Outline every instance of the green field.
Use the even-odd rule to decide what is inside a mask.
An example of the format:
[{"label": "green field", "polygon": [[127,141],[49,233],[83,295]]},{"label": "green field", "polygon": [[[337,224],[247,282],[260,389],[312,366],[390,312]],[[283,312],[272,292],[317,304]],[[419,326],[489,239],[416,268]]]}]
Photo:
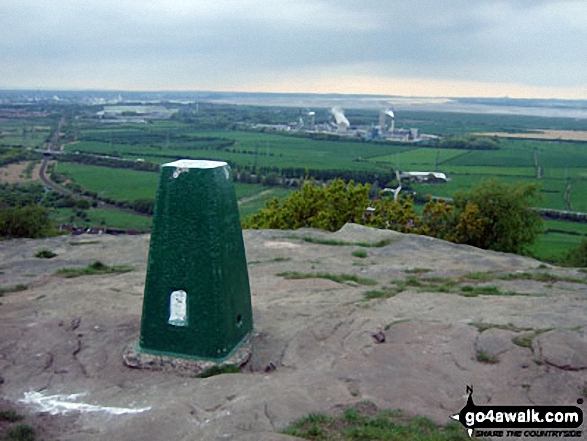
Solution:
[{"label": "green field", "polygon": [[[264,190],[258,193],[256,197],[245,200],[239,201],[239,211],[242,219],[243,219],[265,207],[265,202],[274,198],[282,199],[290,194],[292,190],[275,187],[271,187],[269,188],[264,188]],[[246,183],[241,185],[247,185]]]},{"label": "green field", "polygon": [[587,222],[575,222],[560,220],[545,220],[544,223],[545,230],[553,230],[561,232],[566,232],[570,234],[580,235],[587,236]]},{"label": "green field", "polygon": [[469,151],[458,149],[444,149],[422,148],[413,147],[406,150],[369,158],[373,162],[382,162],[389,163],[391,167],[395,168],[397,166],[401,169],[423,166],[428,170],[435,166],[438,160],[439,165],[459,156],[466,155]]},{"label": "green field", "polygon": [[[237,169],[260,170],[264,167],[273,167],[280,172],[290,168],[301,170],[365,171],[388,174],[396,168],[402,171],[443,171],[450,179],[449,183],[432,185],[402,182],[403,186],[423,195],[451,197],[459,190],[466,190],[492,177],[509,184],[540,184],[542,198],[538,206],[562,210],[570,209],[564,198],[566,187],[571,184],[570,201],[573,211],[587,212],[587,142],[546,141],[521,139],[499,139],[499,150],[469,150],[428,146],[392,144],[354,140],[319,140],[285,133],[281,134],[245,131],[237,124],[241,121],[283,123],[294,120],[298,111],[290,109],[202,105],[199,114],[183,119],[150,122],[146,124],[104,124],[94,119],[96,109],[80,110],[86,117],[70,118],[63,127],[61,140],[68,152],[92,153],[161,164],[181,158],[227,160]],[[485,115],[403,111],[398,114],[397,127],[418,127],[421,132],[443,136],[482,132],[523,132],[535,129],[584,130],[584,121],[561,118],[544,118],[513,115]],[[101,167],[70,162],[58,162],[56,170],[78,185],[101,196],[119,200],[154,199],[159,174],[120,168]],[[56,111],[47,116],[16,120],[0,119],[0,147],[43,147],[63,114]],[[561,255],[580,242],[584,230],[585,224],[556,221],[547,221],[548,232],[542,235],[533,249],[537,256],[545,259]],[[241,216],[245,217],[263,207],[266,199],[285,197],[291,190],[254,184],[235,183]],[[90,209],[85,212],[90,225],[106,224],[113,227],[143,229],[150,225],[150,218],[117,211]],[[377,110],[348,109],[347,115],[353,123],[366,124],[377,119]],[[77,216],[73,209],[54,210],[53,217],[62,220]],[[542,168],[541,180],[536,177],[535,157]],[[379,181],[379,185],[385,186],[389,183]]]},{"label": "green field", "polygon": [[33,118],[21,120],[0,119],[0,147],[6,146],[11,147],[36,148],[42,148],[51,132],[51,127],[47,125],[48,121],[40,118]]},{"label": "green field", "polygon": [[[359,170],[389,172],[397,167],[402,171],[437,171],[446,173],[451,180],[448,184],[431,186],[414,184],[412,189],[421,194],[450,197],[459,189],[467,189],[489,178],[496,178],[508,183],[537,183],[541,186],[543,198],[539,205],[547,208],[568,209],[563,197],[568,181],[572,184],[571,200],[572,208],[577,211],[587,211],[587,143],[514,139],[499,139],[499,150],[474,150],[421,148],[416,146],[347,141],[342,142],[320,140],[269,133],[202,129],[177,121],[161,121],[145,126],[131,125],[113,126],[84,124],[77,144],[67,146],[68,151],[92,152],[160,163],[164,163],[179,158],[226,160],[239,166],[348,170]],[[442,134],[482,130],[521,131],[538,128],[564,128],[577,127],[577,123],[559,119],[507,116],[451,115],[423,113],[411,115],[410,125],[417,126],[431,124]],[[542,171],[542,179],[536,179],[535,154]]]},{"label": "green field", "polygon": [[84,188],[98,193],[98,195],[123,200],[148,199],[154,199],[159,176],[155,173],[95,166],[85,165],[70,163],[58,163],[56,167],[56,171],[64,174],[70,179]]},{"label": "green field", "polygon": [[83,220],[76,216],[72,209],[53,209],[51,212],[51,219],[57,224],[70,224],[87,227],[94,227],[107,226],[112,228],[125,229],[133,229],[139,231],[147,231],[151,229],[152,219],[146,216],[113,210],[101,209],[90,209],[85,211],[89,220]]},{"label": "green field", "polygon": [[[72,152],[88,152],[111,155],[131,159],[140,158],[159,163],[168,162],[176,158],[208,159],[229,161],[241,165],[257,165],[261,167],[305,167],[318,169],[365,170],[377,170],[381,167],[364,159],[405,151],[407,147],[386,145],[375,143],[355,142],[319,141],[306,138],[263,133],[225,130],[197,130],[187,125],[177,123],[173,126],[167,123],[155,123],[147,128],[139,127],[132,129],[116,130],[110,127],[83,131],[80,142],[67,146],[66,150]],[[221,148],[217,147],[222,142],[233,142],[229,146]]]},{"label": "green field", "polygon": [[[95,192],[102,196],[121,200],[154,199],[156,192],[159,177],[158,173],[131,170],[70,163],[59,163],[56,168],[56,172],[63,173],[69,179],[87,189]],[[235,189],[237,199],[253,196],[267,188],[259,184],[247,184],[236,182]]]},{"label": "green field", "polygon": [[576,248],[581,243],[581,237],[558,233],[550,233],[540,235],[537,240],[530,249],[533,255],[540,260],[556,262],[565,256],[572,248]]},{"label": "green field", "polygon": [[587,223],[583,223],[557,220],[544,220],[544,233],[538,237],[537,241],[533,245],[530,250],[534,256],[542,260],[549,261],[558,261],[565,256],[571,249],[576,247],[580,244],[582,240],[587,239]]}]

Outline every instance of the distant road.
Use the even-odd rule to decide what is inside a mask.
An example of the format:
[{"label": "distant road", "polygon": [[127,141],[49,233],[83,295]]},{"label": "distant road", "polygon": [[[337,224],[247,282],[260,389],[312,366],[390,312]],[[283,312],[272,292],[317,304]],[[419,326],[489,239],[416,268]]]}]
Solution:
[{"label": "distant road", "polygon": [[[50,157],[46,155],[43,159],[39,172],[39,177],[45,186],[63,195],[72,197],[75,199],[84,199],[93,202],[94,198],[78,195],[53,183],[46,175],[46,170]],[[67,154],[67,152],[59,150],[58,142],[62,127],[66,121],[65,115],[60,120],[56,129],[47,145],[47,150],[35,149],[36,152],[45,153],[49,152],[53,155]],[[133,210],[116,206],[97,200],[98,204],[98,208],[100,208],[140,215],[144,217],[153,217],[150,215],[145,213],[141,213]],[[91,155],[94,156],[102,156],[100,155]]]},{"label": "distant road", "polygon": [[[68,196],[72,196],[72,193],[64,189],[59,187],[49,180],[46,175],[46,170],[48,163],[49,159],[48,155],[43,158],[42,164],[39,170],[39,177],[44,184],[44,185],[61,194]],[[61,130],[66,121],[66,117],[62,116],[59,122],[57,127],[51,137],[47,145],[47,150],[34,149],[36,152],[45,153],[48,151],[52,153],[60,153],[58,146],[58,142]]]},{"label": "distant road", "polygon": [[57,186],[47,178],[46,174],[45,174],[49,159],[46,155],[43,159],[42,164],[39,171],[39,177],[46,187],[50,188],[55,191],[63,195],[72,196],[72,193]]}]

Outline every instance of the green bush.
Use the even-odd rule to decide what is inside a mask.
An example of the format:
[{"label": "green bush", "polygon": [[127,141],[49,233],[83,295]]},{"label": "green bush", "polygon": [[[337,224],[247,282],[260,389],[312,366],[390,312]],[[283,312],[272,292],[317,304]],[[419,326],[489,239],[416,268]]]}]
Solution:
[{"label": "green bush", "polygon": [[569,252],[564,260],[564,264],[568,266],[579,267],[587,267],[587,239],[583,239],[579,245],[579,246],[569,251]]},{"label": "green bush", "polygon": [[51,236],[56,234],[56,232],[51,221],[50,222],[48,211],[44,208],[34,205],[24,206],[26,207],[14,208],[0,208],[0,237],[9,238],[39,238]]},{"label": "green bush", "polygon": [[347,186],[341,179],[335,179],[329,186],[320,187],[311,183],[305,183],[301,190],[294,192],[281,202],[276,198],[266,203],[266,208],[251,216],[242,223],[245,228],[262,229],[266,228],[275,229],[296,229],[304,227],[318,228],[330,231],[336,231],[349,222],[361,223],[366,209],[370,202],[368,196],[370,185],[355,185],[352,180]]},{"label": "green bush", "polygon": [[21,441],[33,441],[36,439],[34,430],[30,425],[26,424],[19,424],[10,431],[8,438],[8,440]]},{"label": "green bush", "polygon": [[80,199],[76,201],[75,206],[77,208],[82,210],[86,210],[90,208],[90,202],[84,199]]},{"label": "green bush", "polygon": [[45,258],[49,259],[57,256],[58,255],[50,250],[44,249],[40,249],[35,255],[35,257],[40,258]]},{"label": "green bush", "polygon": [[537,236],[542,230],[542,221],[538,213],[531,208],[538,198],[539,187],[535,185],[505,185],[494,180],[490,180],[475,187],[468,192],[460,192],[455,195],[454,204],[456,211],[466,215],[467,207],[472,207],[476,211],[467,225],[473,225],[472,230],[464,229],[460,233],[459,242],[469,244],[480,248],[513,253],[521,253],[525,251],[527,246],[533,243]]},{"label": "green bush", "polygon": [[484,182],[467,192],[459,192],[451,205],[443,200],[430,200],[424,208],[421,216],[416,213],[411,197],[394,200],[383,197],[374,201],[369,200],[370,185],[355,184],[352,180],[346,185],[342,179],[335,179],[327,186],[322,187],[308,182],[281,202],[275,199],[267,203],[266,207],[242,222],[244,228],[298,229],[304,227],[318,228],[330,231],[336,231],[349,222],[380,228],[426,235],[450,241],[502,252],[523,253],[542,230],[542,222],[538,214],[531,207],[538,195],[538,187],[533,185],[505,185],[493,180]]},{"label": "green bush", "polygon": [[14,422],[22,420],[24,417],[16,412],[16,411],[12,409],[7,409],[9,410],[0,410],[0,421]]}]

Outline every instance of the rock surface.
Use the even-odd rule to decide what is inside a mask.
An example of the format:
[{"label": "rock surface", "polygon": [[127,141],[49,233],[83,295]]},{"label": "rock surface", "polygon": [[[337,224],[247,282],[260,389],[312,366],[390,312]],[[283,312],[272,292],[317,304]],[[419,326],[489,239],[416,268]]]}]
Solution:
[{"label": "rock surface", "polygon": [[[587,274],[572,269],[540,268],[541,262],[515,255],[490,252],[425,237],[371,229],[350,224],[334,234],[315,230],[244,232],[251,284],[255,326],[252,357],[241,374],[225,374],[203,379],[183,377],[164,372],[129,369],[122,364],[123,350],[138,337],[149,237],[60,237],[43,240],[15,240],[0,243],[0,286],[27,284],[26,291],[7,293],[0,300],[0,396],[32,412],[51,411],[62,424],[57,426],[60,440],[281,440],[294,439],[277,433],[294,420],[311,412],[336,413],[341,407],[368,399],[382,408],[400,409],[410,415],[427,415],[442,425],[465,405],[465,385],[473,385],[475,404],[574,404],[587,393],[587,340]],[[97,259],[109,265],[131,265],[136,269],[130,273],[87,276],[67,280],[54,274],[58,268],[87,265]],[[374,280],[377,285],[349,284],[321,278],[289,279],[276,274],[289,272],[347,274]],[[373,243],[390,238],[391,243],[382,247],[309,243],[304,238]],[[496,285],[499,295],[462,296],[461,286]],[[365,292],[375,290],[394,293],[402,280],[404,290],[389,298],[365,300]],[[36,251],[47,248],[59,255],[52,259],[34,258]],[[494,365],[477,361],[480,350],[499,359]],[[528,345],[513,344],[514,336],[534,336]],[[449,292],[438,292],[438,286],[449,279],[455,282]],[[547,273],[557,278],[529,280],[527,275]],[[491,272],[482,282],[465,275]],[[353,257],[352,251],[366,250],[367,258]],[[380,329],[386,337],[382,344],[373,337]]]}]

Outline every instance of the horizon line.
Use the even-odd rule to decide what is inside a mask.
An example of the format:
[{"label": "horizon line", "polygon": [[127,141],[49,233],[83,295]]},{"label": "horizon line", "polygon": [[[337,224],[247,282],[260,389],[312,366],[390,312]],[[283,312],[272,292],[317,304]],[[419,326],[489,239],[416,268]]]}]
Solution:
[{"label": "horizon line", "polygon": [[435,99],[458,100],[474,99],[503,100],[521,101],[525,100],[532,101],[567,101],[578,102],[587,101],[585,98],[530,97],[490,96],[477,95],[460,96],[438,95],[413,95],[365,93],[321,92],[290,92],[231,90],[180,89],[135,89],[113,88],[69,88],[25,87],[0,87],[0,92],[84,92],[131,93],[143,93],[147,94],[152,93],[195,93],[228,94],[265,95],[284,95],[301,96],[305,95],[320,96],[375,97],[407,99]]}]

